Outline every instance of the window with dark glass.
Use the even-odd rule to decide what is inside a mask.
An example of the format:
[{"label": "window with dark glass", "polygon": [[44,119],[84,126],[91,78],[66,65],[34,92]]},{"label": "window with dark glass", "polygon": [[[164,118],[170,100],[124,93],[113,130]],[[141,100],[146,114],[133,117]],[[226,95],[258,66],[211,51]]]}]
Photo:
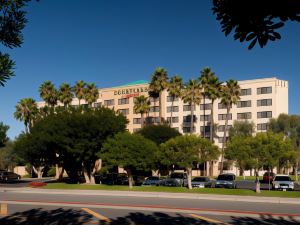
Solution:
[{"label": "window with dark glass", "polygon": [[133,118],[133,124],[141,124],[141,118]]},{"label": "window with dark glass", "polygon": [[253,94],[252,93],[252,92],[251,88],[247,88],[249,89],[241,89],[240,97],[241,96],[245,96]]},{"label": "window with dark glass", "polygon": [[[218,116],[218,120],[226,120],[227,116],[227,114],[219,114]],[[230,114],[232,113],[228,114],[228,120],[232,120],[232,114]]]},{"label": "window with dark glass", "polygon": [[[225,128],[225,125],[219,125],[218,128],[218,132],[224,132]],[[227,131],[230,130],[230,129],[232,126],[233,125],[228,125],[227,130]]]},{"label": "window with dark glass", "polygon": [[252,115],[251,112],[247,112],[243,113],[237,113],[237,119],[251,119]]},{"label": "window with dark glass", "polygon": [[211,110],[212,104],[210,103],[206,104],[200,104],[200,110]]},{"label": "window with dark glass", "polygon": [[260,99],[262,100],[257,100],[257,105],[258,107],[263,106],[272,106],[272,99]]},{"label": "window with dark glass", "polygon": [[171,101],[176,102],[178,101],[178,97],[175,97],[175,98],[172,96],[167,96],[167,102],[173,102]]},{"label": "window with dark glass", "polygon": [[184,105],[183,107],[183,111],[191,111],[192,107],[194,111],[195,111],[195,106],[191,107],[193,106],[189,105]]},{"label": "window with dark glass", "polygon": [[257,124],[257,130],[260,131],[264,131],[269,129],[269,124],[267,123],[260,123],[262,124]]},{"label": "window with dark glass", "polygon": [[257,118],[272,118],[272,111],[264,111],[262,112],[257,112]]},{"label": "window with dark glass", "polygon": [[[179,117],[172,117],[172,123],[178,123],[179,121]],[[167,117],[167,120],[170,124],[171,120],[171,117]]]},{"label": "window with dark glass", "polygon": [[251,107],[251,100],[247,100],[249,101],[238,101],[237,104],[237,108],[240,108]]},{"label": "window with dark glass", "polygon": [[104,104],[105,106],[109,106],[114,105],[114,99],[109,99],[111,100],[104,100]]},{"label": "window with dark glass", "polygon": [[126,109],[119,109],[118,112],[123,114],[124,115],[128,115],[129,113],[129,109],[128,108]]},{"label": "window with dark glass", "polygon": [[158,106],[151,106],[149,110],[149,112],[159,112],[160,107]]},{"label": "window with dark glass", "polygon": [[258,95],[263,94],[267,94],[272,93],[272,87],[260,87],[262,88],[257,88],[257,93]]},{"label": "window with dark glass", "polygon": [[118,105],[129,104],[129,98],[121,98],[123,99],[118,99]]},{"label": "window with dark glass", "polygon": [[203,116],[205,115],[200,115],[200,121],[210,121],[211,119],[211,117],[212,116],[208,115]]},{"label": "window with dark glass", "polygon": [[173,109],[172,106],[168,106],[167,109],[167,111],[168,113],[172,111],[174,112],[178,112],[179,111],[179,107],[177,106],[173,106]]}]

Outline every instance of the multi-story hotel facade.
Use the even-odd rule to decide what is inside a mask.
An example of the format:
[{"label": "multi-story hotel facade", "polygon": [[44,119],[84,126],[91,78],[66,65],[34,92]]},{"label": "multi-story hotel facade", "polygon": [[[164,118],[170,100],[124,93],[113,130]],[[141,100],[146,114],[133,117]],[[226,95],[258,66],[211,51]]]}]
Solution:
[{"label": "multi-story hotel facade", "polygon": [[[229,126],[232,126],[235,120],[245,120],[252,121],[255,125],[255,132],[265,132],[268,128],[268,123],[271,118],[276,118],[282,113],[288,114],[288,81],[280,80],[274,77],[268,78],[238,81],[241,91],[241,95],[237,105],[233,105],[229,117]],[[111,108],[125,115],[129,121],[127,128],[130,132],[135,132],[141,128],[141,115],[134,113],[134,98],[141,95],[148,96],[148,91],[149,83],[146,81],[138,81],[124,85],[115,87],[99,89],[99,97],[94,106],[103,106]],[[215,144],[221,148],[223,140],[226,116],[226,108],[217,99],[212,107],[210,99],[202,99],[201,104],[196,106],[194,112],[195,118],[194,129],[194,133],[203,136],[209,137],[210,131],[210,120],[211,108],[214,107],[214,122],[217,126]],[[181,133],[190,133],[190,121],[191,107],[180,99],[175,99],[172,108],[172,102],[166,90],[162,94],[162,104],[161,108],[162,117],[169,122],[172,118],[172,127],[176,129]],[[151,106],[150,111],[147,115],[146,121],[151,124],[155,124],[159,122],[159,112],[160,108],[158,99],[154,99],[150,98]],[[205,167],[211,176],[219,173],[219,161],[212,163],[208,163]],[[78,105],[78,99],[73,99],[72,105]],[[231,167],[231,172],[238,173],[237,168]],[[200,173],[199,170],[194,173]]]}]

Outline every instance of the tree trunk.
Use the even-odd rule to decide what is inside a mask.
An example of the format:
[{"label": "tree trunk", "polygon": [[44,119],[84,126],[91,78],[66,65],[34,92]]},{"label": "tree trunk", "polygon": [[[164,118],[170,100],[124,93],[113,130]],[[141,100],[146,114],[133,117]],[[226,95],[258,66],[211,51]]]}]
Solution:
[{"label": "tree trunk", "polygon": [[299,162],[296,162],[295,173],[295,181],[299,182],[298,181],[298,170]]},{"label": "tree trunk", "polygon": [[34,171],[37,175],[38,179],[41,179],[43,174],[43,171],[44,167],[42,166],[36,167],[34,166],[32,167]]},{"label": "tree trunk", "polygon": [[145,127],[144,126],[144,115],[145,114],[141,113],[141,128]]},{"label": "tree trunk", "polygon": [[82,163],[82,167],[83,173],[85,179],[85,183],[90,184],[91,183],[90,178],[90,174],[87,170],[84,164],[85,163]]},{"label": "tree trunk", "polygon": [[191,104],[191,114],[190,129],[190,133],[192,134],[194,130],[193,131],[194,119],[194,106],[193,108],[194,104],[192,102]]},{"label": "tree trunk", "polygon": [[171,110],[171,116],[170,123],[170,127],[172,127],[172,121],[173,115],[173,111],[174,99],[172,95],[171,99],[172,97]]},{"label": "tree trunk", "polygon": [[93,170],[92,171],[90,175],[90,180],[91,184],[96,184],[95,179],[95,173],[99,171],[101,169],[102,165],[102,161],[103,160],[99,159],[95,161]]},{"label": "tree trunk", "polygon": [[162,93],[160,90],[159,95],[159,117],[160,119],[159,120],[161,125],[162,123]]},{"label": "tree trunk", "polygon": [[126,169],[126,170],[128,177],[129,189],[132,189],[133,187],[133,180],[132,171],[130,169]]},{"label": "tree trunk", "polygon": [[228,122],[229,118],[228,119],[230,111],[230,106],[227,106],[227,111],[225,124],[224,135],[222,144],[221,157],[221,167],[220,174],[224,173],[223,172],[224,156],[224,150],[226,143],[227,137],[226,139],[227,133]]},{"label": "tree trunk", "polygon": [[192,168],[186,168],[187,173],[188,185],[188,189],[192,189],[192,181],[191,183],[192,177]]},{"label": "tree trunk", "polygon": [[255,170],[256,182],[255,180],[256,184],[256,193],[261,193],[260,188],[260,184],[258,170]]},{"label": "tree trunk", "polygon": [[211,108],[210,123],[210,139],[213,144],[214,142],[214,101],[212,98]]},{"label": "tree trunk", "polygon": [[56,164],[56,172],[55,179],[57,180],[61,180],[63,176],[64,170],[63,166],[61,166],[58,164]]},{"label": "tree trunk", "polygon": [[203,138],[205,138],[205,125],[206,123],[205,118],[206,114],[205,105],[206,100],[205,102],[205,94],[203,95],[204,97],[203,101],[204,105],[203,110],[204,110],[204,114],[202,115],[204,115],[203,126]]},{"label": "tree trunk", "polygon": [[78,98],[79,103],[79,107],[81,104],[80,103],[80,99]]}]

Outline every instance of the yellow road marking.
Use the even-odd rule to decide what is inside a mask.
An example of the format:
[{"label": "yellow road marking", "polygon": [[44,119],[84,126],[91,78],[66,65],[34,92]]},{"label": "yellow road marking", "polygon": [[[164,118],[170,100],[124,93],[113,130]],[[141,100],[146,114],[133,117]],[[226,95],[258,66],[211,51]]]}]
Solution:
[{"label": "yellow road marking", "polygon": [[0,206],[0,215],[5,216],[8,214],[8,210],[7,203],[1,203]]},{"label": "yellow road marking", "polygon": [[195,218],[199,219],[212,223],[218,224],[231,225],[227,223],[225,223],[221,221],[216,220],[201,216],[194,214],[188,214],[191,216]]},{"label": "yellow road marking", "polygon": [[81,209],[92,215],[96,218],[110,223],[112,222],[110,218],[109,220],[109,218],[102,215],[91,210],[87,208],[83,208]]}]

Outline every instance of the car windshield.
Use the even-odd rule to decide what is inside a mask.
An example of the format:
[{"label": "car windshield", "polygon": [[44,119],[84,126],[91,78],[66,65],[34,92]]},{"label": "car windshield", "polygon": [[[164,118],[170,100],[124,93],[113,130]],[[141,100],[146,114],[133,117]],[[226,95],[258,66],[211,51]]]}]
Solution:
[{"label": "car windshield", "polygon": [[232,175],[219,175],[217,179],[217,180],[221,180],[232,181],[234,180],[234,176]]},{"label": "car windshield", "polygon": [[171,174],[170,178],[176,178],[183,179],[183,177],[184,175],[180,173],[175,173]]},{"label": "car windshield", "polygon": [[203,177],[197,177],[192,180],[194,181],[203,182],[207,181],[207,178]]},{"label": "car windshield", "polygon": [[275,181],[291,181],[291,178],[287,176],[276,176],[274,180]]},{"label": "car windshield", "polygon": [[148,177],[147,180],[159,180],[159,177]]}]

